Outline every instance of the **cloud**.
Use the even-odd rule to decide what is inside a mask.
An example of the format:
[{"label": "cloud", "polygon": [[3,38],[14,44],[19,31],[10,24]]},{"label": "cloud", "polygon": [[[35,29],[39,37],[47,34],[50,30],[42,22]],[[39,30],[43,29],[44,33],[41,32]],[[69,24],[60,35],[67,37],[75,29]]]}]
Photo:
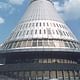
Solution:
[{"label": "cloud", "polygon": [[54,3],[55,6],[57,10],[62,16],[63,18],[67,20],[71,20],[74,19],[75,20],[80,19],[80,0],[68,0],[70,1],[66,0],[65,0],[64,4],[62,6],[58,4],[60,4],[58,1]]},{"label": "cloud", "polygon": [[24,1],[25,0],[8,0],[9,2],[10,3],[14,5],[22,5]]},{"label": "cloud", "polygon": [[7,13],[12,14],[10,13],[14,11],[14,7],[10,4],[5,2],[0,2],[0,15],[1,13],[4,14],[6,13],[9,14]]},{"label": "cloud", "polygon": [[0,19],[0,24],[3,24],[5,21],[1,16]]}]

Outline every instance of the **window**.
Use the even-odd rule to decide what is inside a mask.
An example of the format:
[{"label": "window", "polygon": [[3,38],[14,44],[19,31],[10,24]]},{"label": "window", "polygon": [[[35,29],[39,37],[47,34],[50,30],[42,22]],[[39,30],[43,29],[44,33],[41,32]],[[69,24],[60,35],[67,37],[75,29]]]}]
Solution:
[{"label": "window", "polygon": [[12,48],[15,48],[17,43],[18,42],[14,42],[12,46]]},{"label": "window", "polygon": [[67,36],[69,36],[68,32],[66,32]]},{"label": "window", "polygon": [[22,35],[24,36],[26,31],[25,32],[24,30]]},{"label": "window", "polygon": [[64,42],[65,46],[65,47],[69,47],[68,42]]},{"label": "window", "polygon": [[30,22],[29,27],[31,27],[31,23]]},{"label": "window", "polygon": [[41,34],[41,30],[39,30],[39,34]]},{"label": "window", "polygon": [[26,29],[28,26],[28,22],[26,25]]},{"label": "window", "polygon": [[57,27],[59,27],[58,23],[57,25],[56,23]]},{"label": "window", "polygon": [[64,34],[60,31],[62,30],[59,30],[60,35],[62,35]]},{"label": "window", "polygon": [[27,45],[27,47],[32,47],[32,41],[30,40],[28,40]]},{"label": "window", "polygon": [[46,34],[46,30],[44,30],[44,34]]},{"label": "window", "polygon": [[40,25],[41,27],[41,22]]},{"label": "window", "polygon": [[26,34],[27,36],[29,33],[29,29]]},{"label": "window", "polygon": [[78,44],[72,43],[75,49],[76,48],[78,47],[76,45]]},{"label": "window", "polygon": [[37,30],[35,30],[35,34],[37,34]]},{"label": "window", "polygon": [[43,23],[43,26],[45,26],[45,23]]},{"label": "window", "polygon": [[54,30],[52,30],[53,34],[55,34]]},{"label": "window", "polygon": [[34,23],[32,23],[32,27],[34,27]]},{"label": "window", "polygon": [[63,30],[63,33],[66,37],[66,34]]},{"label": "window", "polygon": [[33,47],[37,46],[37,40],[33,40],[32,46],[35,46]]},{"label": "window", "polygon": [[33,30],[31,30],[31,34],[33,34]]},{"label": "window", "polygon": [[17,37],[19,33],[18,31],[15,37]]},{"label": "window", "polygon": [[36,28],[38,25],[38,23],[36,23]]},{"label": "window", "polygon": [[53,23],[53,26],[56,27],[55,23]]},{"label": "window", "polygon": [[42,46],[42,40],[38,40],[38,46]]},{"label": "window", "polygon": [[48,26],[49,26],[48,22],[47,25]]},{"label": "window", "polygon": [[21,46],[21,42],[22,41],[18,42],[16,47],[20,47]]},{"label": "window", "polygon": [[69,42],[70,49],[71,48],[73,48],[73,46],[71,42]]},{"label": "window", "polygon": [[25,40],[23,41],[22,42],[21,47],[26,47],[27,43],[27,41]]},{"label": "window", "polygon": [[49,29],[47,29],[47,33],[50,34],[51,34],[51,30]]},{"label": "window", "polygon": [[48,46],[48,40],[43,40],[44,44],[43,43],[44,46]]},{"label": "window", "polygon": [[9,42],[8,48],[11,48],[13,44],[13,42],[11,42],[10,44]]},{"label": "window", "polygon": [[19,36],[21,36],[22,32],[21,30],[19,33]]},{"label": "window", "polygon": [[52,27],[52,23],[50,23],[51,28]]},{"label": "window", "polygon": [[56,29],[56,33],[59,34],[57,30]]},{"label": "window", "polygon": [[54,40],[49,40],[49,46],[54,46],[55,48],[55,45],[53,41]]},{"label": "window", "polygon": [[60,28],[62,28],[62,27],[59,23]]}]

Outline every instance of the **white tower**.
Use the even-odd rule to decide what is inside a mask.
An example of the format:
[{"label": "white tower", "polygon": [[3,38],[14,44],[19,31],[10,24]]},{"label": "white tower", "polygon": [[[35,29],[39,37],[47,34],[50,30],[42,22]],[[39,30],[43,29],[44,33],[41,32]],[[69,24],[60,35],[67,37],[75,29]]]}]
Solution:
[{"label": "white tower", "polygon": [[68,27],[60,17],[56,11],[51,1],[53,0],[31,0],[31,4],[30,2],[29,6],[24,15],[20,21],[17,25],[15,29],[12,32],[10,36],[6,42],[4,43],[3,48],[4,49],[17,49],[21,48],[19,49],[27,48],[25,49],[29,48],[28,49],[34,48],[38,49],[36,48],[41,48],[42,50],[46,48],[50,48],[54,49],[58,48],[63,49],[75,49],[75,50],[79,48],[79,46],[78,42],[76,38]]},{"label": "white tower", "polygon": [[61,18],[60,18],[53,5],[52,0],[31,0],[29,6],[24,15],[17,25],[16,27],[12,32],[10,36],[1,47],[3,48],[0,51],[0,64],[5,64],[1,66],[0,67],[0,80],[80,80],[80,49],[79,42],[71,31]]}]

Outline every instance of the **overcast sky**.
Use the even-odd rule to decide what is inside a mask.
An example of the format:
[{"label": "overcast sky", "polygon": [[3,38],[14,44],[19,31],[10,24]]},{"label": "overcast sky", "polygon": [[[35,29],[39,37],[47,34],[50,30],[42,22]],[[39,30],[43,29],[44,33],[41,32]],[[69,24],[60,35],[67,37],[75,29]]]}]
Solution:
[{"label": "overcast sky", "polygon": [[[16,25],[24,13],[26,9],[28,6],[28,4],[30,0],[0,0],[0,43],[2,43],[10,34],[12,30]],[[58,12],[66,23],[70,28],[72,31],[80,41],[80,0],[52,0],[54,1],[54,5],[56,8]]]}]

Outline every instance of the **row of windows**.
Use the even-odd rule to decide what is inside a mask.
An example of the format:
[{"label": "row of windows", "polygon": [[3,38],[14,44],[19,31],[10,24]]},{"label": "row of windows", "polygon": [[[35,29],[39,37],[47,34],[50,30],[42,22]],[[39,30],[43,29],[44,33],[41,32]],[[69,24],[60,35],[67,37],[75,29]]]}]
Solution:
[{"label": "row of windows", "polygon": [[43,39],[45,40],[30,40],[20,41],[10,42],[3,45],[3,48],[6,48],[4,49],[8,48],[12,48],[25,47],[37,47],[41,46],[48,47],[56,47],[54,48],[58,47],[61,48],[61,47],[65,48],[63,47],[69,48],[73,48],[71,49],[78,48],[79,48],[79,44],[74,42],[63,41],[55,40],[49,40]]},{"label": "row of windows", "polygon": [[39,34],[43,34],[52,35],[56,35],[56,34],[60,36],[63,36],[72,37],[74,36],[70,33],[65,31],[60,30],[56,30],[46,29],[40,30],[42,29],[38,30],[37,29],[35,30],[29,30],[19,31],[16,33],[17,32],[14,33],[13,31],[13,35],[12,33],[10,39],[13,37],[17,37],[22,36],[32,35],[35,34],[35,35]]},{"label": "row of windows", "polygon": [[79,77],[80,73],[79,71],[20,71],[10,72],[12,71],[8,72],[10,71],[6,72],[0,73],[0,80],[80,80],[80,75]]},{"label": "row of windows", "polygon": [[34,26],[38,27],[39,25],[39,27],[43,26],[43,27],[47,26],[60,28],[67,29],[67,27],[63,25],[58,23],[54,23],[44,22],[38,22],[34,23],[29,23],[20,25],[17,27],[15,28],[21,29],[19,30],[24,29],[30,27],[36,27]]},{"label": "row of windows", "polygon": [[39,59],[29,59],[23,58],[25,59],[21,58],[23,59],[15,59],[14,63],[43,63],[44,64],[49,63],[53,63],[51,64],[56,63],[69,64],[77,64],[77,62],[72,60],[64,59],[57,59],[51,58]]}]

